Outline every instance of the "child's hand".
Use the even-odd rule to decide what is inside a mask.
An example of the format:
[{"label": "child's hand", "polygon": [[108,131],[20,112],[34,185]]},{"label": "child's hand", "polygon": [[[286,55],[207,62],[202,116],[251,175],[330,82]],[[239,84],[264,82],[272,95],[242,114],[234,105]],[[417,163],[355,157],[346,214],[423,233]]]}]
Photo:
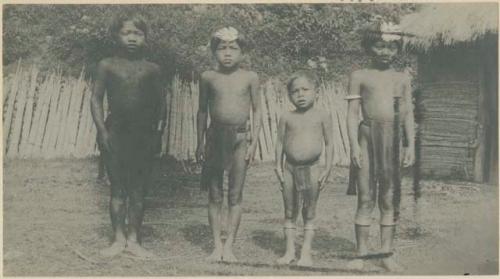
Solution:
[{"label": "child's hand", "polygon": [[256,150],[257,145],[252,142],[249,147],[248,146],[247,152],[245,156],[245,160],[247,161],[248,166],[253,162]]},{"label": "child's hand", "polygon": [[330,171],[328,170],[326,170],[322,172],[318,180],[319,185],[319,189],[321,192],[326,185],[328,178],[330,174]]},{"label": "child's hand", "polygon": [[105,130],[106,131],[103,131],[98,134],[98,138],[100,146],[103,150],[109,153],[113,152],[112,151],[112,147],[110,141],[110,137],[109,133]]},{"label": "child's hand", "polygon": [[352,148],[351,151],[351,161],[355,167],[356,166],[357,168],[361,168],[362,162],[361,151],[359,145],[358,147]]},{"label": "child's hand", "polygon": [[205,158],[205,153],[204,149],[205,149],[203,145],[198,145],[197,149],[195,154],[197,162],[200,163],[204,162]]},{"label": "child's hand", "polygon": [[412,166],[415,162],[415,153],[414,148],[405,148],[404,154],[403,167],[408,167]]},{"label": "child's hand", "polygon": [[283,191],[284,183],[284,176],[283,172],[281,168],[278,167],[274,169],[276,175],[280,183],[280,191]]}]

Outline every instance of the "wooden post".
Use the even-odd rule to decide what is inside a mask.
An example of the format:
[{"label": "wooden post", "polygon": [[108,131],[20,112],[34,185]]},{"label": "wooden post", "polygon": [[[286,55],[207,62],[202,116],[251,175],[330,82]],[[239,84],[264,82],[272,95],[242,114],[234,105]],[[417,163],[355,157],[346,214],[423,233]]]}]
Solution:
[{"label": "wooden post", "polygon": [[[15,104],[15,115],[12,130],[11,139],[10,137],[9,147],[7,151],[7,157],[13,158],[17,158],[19,150],[19,145],[21,134],[23,117],[26,103],[27,86],[27,82],[21,82],[21,85],[19,88],[20,91],[17,96]],[[30,70],[25,72],[21,78],[21,81],[23,81],[28,78],[27,75],[32,71]]]},{"label": "wooden post", "polygon": [[19,154],[21,158],[27,158],[28,149],[30,149],[29,142],[29,136],[31,131],[33,118],[34,100],[36,92],[36,88],[38,83],[37,79],[39,71],[37,67],[33,67],[30,76],[28,91],[26,95],[26,104],[25,113],[23,119],[23,123],[22,134],[19,149]]},{"label": "wooden post", "polygon": [[10,81],[12,85],[10,88],[10,92],[8,96],[7,103],[5,107],[4,115],[3,119],[4,123],[3,126],[4,130],[3,131],[3,148],[4,154],[7,154],[7,149],[10,137],[10,132],[13,119],[15,101],[17,97],[19,90],[19,86],[21,82],[22,78],[21,60],[19,60],[17,66],[15,74]]},{"label": "wooden post", "polygon": [[474,163],[473,180],[477,182],[484,182],[485,176],[484,177],[486,152],[485,143],[485,130],[487,114],[489,112],[484,108],[488,107],[486,102],[487,98],[486,95],[487,93],[485,87],[485,73],[484,68],[479,65],[477,68],[479,86],[478,87],[478,104],[477,108],[478,112],[477,136],[476,140],[477,144],[477,147],[474,154]]},{"label": "wooden post", "polygon": [[51,95],[50,100],[50,104],[48,114],[49,112],[46,128],[46,133],[43,142],[43,157],[47,159],[50,155],[52,143],[55,136],[55,127],[54,123],[57,122],[57,107],[59,99],[61,92],[61,76],[60,72],[56,72],[55,78],[49,88],[49,91]]}]

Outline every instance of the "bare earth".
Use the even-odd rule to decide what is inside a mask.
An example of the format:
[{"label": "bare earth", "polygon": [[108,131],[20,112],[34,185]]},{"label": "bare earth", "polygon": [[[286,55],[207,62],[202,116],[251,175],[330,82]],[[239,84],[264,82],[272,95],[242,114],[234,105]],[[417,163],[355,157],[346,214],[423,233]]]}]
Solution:
[{"label": "bare earth", "polygon": [[[160,258],[145,262],[124,254],[111,259],[100,258],[98,251],[109,244],[111,232],[108,213],[109,186],[96,182],[97,162],[91,159],[42,161],[29,160],[9,161],[4,164],[4,240],[4,276],[155,276],[188,275],[347,275],[351,274],[384,275],[385,274],[373,259],[363,272],[355,273],[344,270],[354,248],[353,221],[355,197],[345,195],[348,171],[344,168],[336,168],[330,183],[321,195],[318,209],[317,232],[313,243],[315,267],[310,269],[274,266],[273,262],[285,251],[281,223],[283,212],[282,198],[277,186],[271,164],[260,164],[250,169],[244,196],[244,214],[234,252],[242,263],[236,264],[210,264],[203,260],[212,250],[206,210],[207,193],[199,191],[198,175],[184,174],[177,165],[166,161],[157,164],[157,179],[147,196],[143,244]],[[423,195],[417,206],[412,201],[410,180],[405,179],[403,186],[402,216],[396,242],[398,260],[407,268],[403,275],[429,275],[498,274],[498,187],[460,182],[422,181]],[[378,228],[375,219],[371,239],[373,250],[379,246]],[[297,246],[301,243],[302,230],[298,230]]]}]

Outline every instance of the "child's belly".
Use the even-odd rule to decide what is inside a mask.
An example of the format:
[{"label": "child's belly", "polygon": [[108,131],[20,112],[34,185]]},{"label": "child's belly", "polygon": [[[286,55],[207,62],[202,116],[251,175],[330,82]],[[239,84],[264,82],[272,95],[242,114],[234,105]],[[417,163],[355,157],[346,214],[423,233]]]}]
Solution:
[{"label": "child's belly", "polygon": [[320,137],[313,137],[306,134],[304,135],[291,137],[285,141],[284,146],[285,153],[287,160],[293,163],[300,164],[312,162],[317,160],[320,156],[323,148],[322,141]]},{"label": "child's belly", "polygon": [[218,104],[212,105],[210,108],[210,115],[211,121],[215,121],[218,123],[229,125],[240,125],[245,123],[249,118],[250,111],[249,108],[249,104],[244,105],[240,104],[230,103],[226,105]]},{"label": "child's belly", "polygon": [[[380,98],[378,99],[372,98],[367,100],[363,100],[363,118],[368,119],[380,121],[394,121],[394,98],[383,98],[385,99]],[[401,110],[401,103],[400,108]]]}]

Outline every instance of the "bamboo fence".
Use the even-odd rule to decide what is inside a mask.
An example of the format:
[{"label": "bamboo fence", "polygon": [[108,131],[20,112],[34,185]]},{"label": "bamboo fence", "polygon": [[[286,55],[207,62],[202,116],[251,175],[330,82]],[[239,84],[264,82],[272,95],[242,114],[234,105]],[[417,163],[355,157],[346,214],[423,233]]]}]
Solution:
[{"label": "bamboo fence", "polygon": [[[96,130],[90,112],[91,83],[84,79],[84,68],[78,78],[64,77],[59,70],[45,75],[35,66],[23,66],[19,61],[15,73],[4,78],[3,99],[3,150],[5,158],[42,158],[46,159],[57,158],[83,158],[99,154],[96,142]],[[180,161],[194,161],[197,142],[196,127],[196,117],[198,106],[198,82],[184,82],[175,77],[170,88],[166,89],[167,117],[166,128],[163,135],[161,150],[162,155],[169,155]],[[281,113],[292,108],[287,96],[285,85],[279,79],[270,79],[261,85],[263,124],[258,140],[257,161],[274,161],[274,144],[276,140],[278,120]],[[318,105],[330,113],[334,126],[333,140],[334,150],[334,163],[340,165],[349,165],[349,148],[346,123],[347,105],[344,99],[346,93],[343,85],[332,82],[324,82],[319,89]]]}]

